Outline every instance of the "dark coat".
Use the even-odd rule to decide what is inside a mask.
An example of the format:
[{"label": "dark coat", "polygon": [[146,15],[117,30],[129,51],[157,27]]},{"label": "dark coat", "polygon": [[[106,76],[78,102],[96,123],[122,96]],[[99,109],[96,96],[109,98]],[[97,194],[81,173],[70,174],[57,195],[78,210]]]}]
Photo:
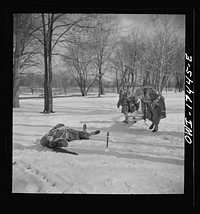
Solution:
[{"label": "dark coat", "polygon": [[122,108],[121,112],[125,114],[128,113],[132,113],[140,107],[139,104],[141,103],[137,102],[140,100],[135,96],[134,95],[128,96],[126,92],[123,92],[119,94],[119,99],[117,105],[117,107],[122,106]]},{"label": "dark coat", "polygon": [[144,97],[142,100],[142,107],[143,111],[145,114],[146,118],[150,120],[156,125],[158,125],[161,119],[166,117],[166,109],[165,104],[164,97],[158,93],[154,90],[150,89],[151,90],[144,90]]},{"label": "dark coat", "polygon": [[[67,146],[67,142],[76,140],[85,139],[89,139],[89,137],[85,132],[76,130],[74,129],[69,128],[65,128],[65,125],[63,124],[58,124],[52,128],[48,133],[47,132],[43,138],[42,136],[41,143],[43,146],[47,146],[51,144],[54,145],[55,143],[55,145],[60,141],[62,141],[66,143]],[[67,136],[68,134],[69,136],[69,137]]]}]

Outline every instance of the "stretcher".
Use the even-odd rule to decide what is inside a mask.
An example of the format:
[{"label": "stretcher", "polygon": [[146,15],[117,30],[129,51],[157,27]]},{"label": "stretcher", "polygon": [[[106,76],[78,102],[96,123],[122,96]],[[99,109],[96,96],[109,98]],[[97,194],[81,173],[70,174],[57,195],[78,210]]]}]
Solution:
[{"label": "stretcher", "polygon": [[144,115],[141,111],[137,110],[133,112],[134,113],[129,114],[128,118],[132,118],[132,121],[135,122],[142,120],[143,120],[144,116]]}]

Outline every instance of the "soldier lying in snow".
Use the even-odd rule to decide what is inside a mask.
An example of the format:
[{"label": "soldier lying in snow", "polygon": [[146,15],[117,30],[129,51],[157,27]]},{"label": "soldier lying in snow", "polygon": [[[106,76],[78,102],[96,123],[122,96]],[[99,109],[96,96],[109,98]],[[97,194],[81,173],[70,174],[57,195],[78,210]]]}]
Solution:
[{"label": "soldier lying in snow", "polygon": [[66,147],[68,146],[68,142],[71,141],[84,139],[88,140],[90,136],[95,135],[100,133],[100,130],[97,130],[93,132],[87,132],[86,130],[87,128],[85,123],[83,126],[83,130],[81,131],[69,128],[63,124],[58,124],[52,128],[46,135],[41,138],[40,142],[42,146],[44,146],[52,148]]}]

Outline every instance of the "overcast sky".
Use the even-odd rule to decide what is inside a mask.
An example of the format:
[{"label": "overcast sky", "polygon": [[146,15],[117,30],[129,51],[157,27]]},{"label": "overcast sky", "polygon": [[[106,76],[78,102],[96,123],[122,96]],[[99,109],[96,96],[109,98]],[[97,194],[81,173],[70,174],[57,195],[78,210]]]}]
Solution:
[{"label": "overcast sky", "polygon": [[130,23],[135,22],[133,23],[141,24],[145,23],[148,19],[149,18],[149,14],[119,14],[120,17],[123,21],[124,22]]},{"label": "overcast sky", "polygon": [[140,28],[144,27],[144,23],[146,23],[149,19],[149,14],[119,14],[120,19],[121,21],[121,25],[123,28],[123,32],[120,32],[124,35],[128,34],[128,31],[129,33],[131,29],[135,26],[140,26]]},{"label": "overcast sky", "polygon": [[[147,31],[152,29],[151,28],[149,24],[148,26],[148,21],[151,19],[150,14],[119,14],[120,21],[122,29],[121,32],[122,35],[127,35],[134,27],[138,27],[139,29]],[[171,21],[172,27],[174,23],[176,26],[176,22],[177,20],[173,18],[175,15],[179,15],[179,21],[181,21],[183,27],[184,25],[184,15],[180,14],[164,14],[172,18]],[[156,15],[155,13],[154,15]]]}]

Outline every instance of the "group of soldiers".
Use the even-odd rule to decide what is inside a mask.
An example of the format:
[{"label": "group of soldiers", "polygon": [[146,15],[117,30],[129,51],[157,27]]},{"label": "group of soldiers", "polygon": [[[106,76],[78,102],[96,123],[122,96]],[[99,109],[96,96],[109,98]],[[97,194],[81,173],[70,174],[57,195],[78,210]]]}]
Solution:
[{"label": "group of soldiers", "polygon": [[[152,123],[150,127],[148,128],[153,130],[153,132],[157,132],[158,131],[158,127],[160,120],[161,119],[166,117],[166,110],[164,98],[163,96],[150,86],[146,86],[142,88],[136,89],[135,93],[130,86],[125,91],[121,90],[120,89],[119,95],[119,99],[117,105],[118,109],[121,105],[122,107],[121,111],[125,116],[125,120],[122,122],[128,123],[129,121],[129,114],[131,114],[138,110],[140,107],[141,116],[142,114],[141,119],[145,119],[144,120],[148,119],[153,122]],[[138,120],[132,120],[135,122]],[[135,119],[134,117],[133,115],[133,119]]]},{"label": "group of soldiers", "polygon": [[[148,119],[153,122],[149,128],[153,130],[153,132],[158,132],[158,125],[161,119],[166,117],[166,111],[164,97],[156,91],[151,87],[143,87],[142,89],[138,89],[134,92],[131,87],[129,87],[124,91],[121,90],[119,94],[119,100],[117,104],[118,109],[121,105],[122,107],[121,111],[125,116],[124,122],[127,123],[129,122],[129,114],[133,113],[140,110],[141,114],[141,119]],[[67,147],[69,141],[86,139],[84,140],[90,139],[90,136],[95,135],[100,133],[100,129],[92,132],[87,132],[86,124],[83,125],[83,129],[81,131],[73,129],[68,127],[63,124],[58,124],[53,127],[50,131],[43,136],[40,141],[41,145],[50,148],[54,148]],[[138,120],[134,120],[135,123]]]}]

